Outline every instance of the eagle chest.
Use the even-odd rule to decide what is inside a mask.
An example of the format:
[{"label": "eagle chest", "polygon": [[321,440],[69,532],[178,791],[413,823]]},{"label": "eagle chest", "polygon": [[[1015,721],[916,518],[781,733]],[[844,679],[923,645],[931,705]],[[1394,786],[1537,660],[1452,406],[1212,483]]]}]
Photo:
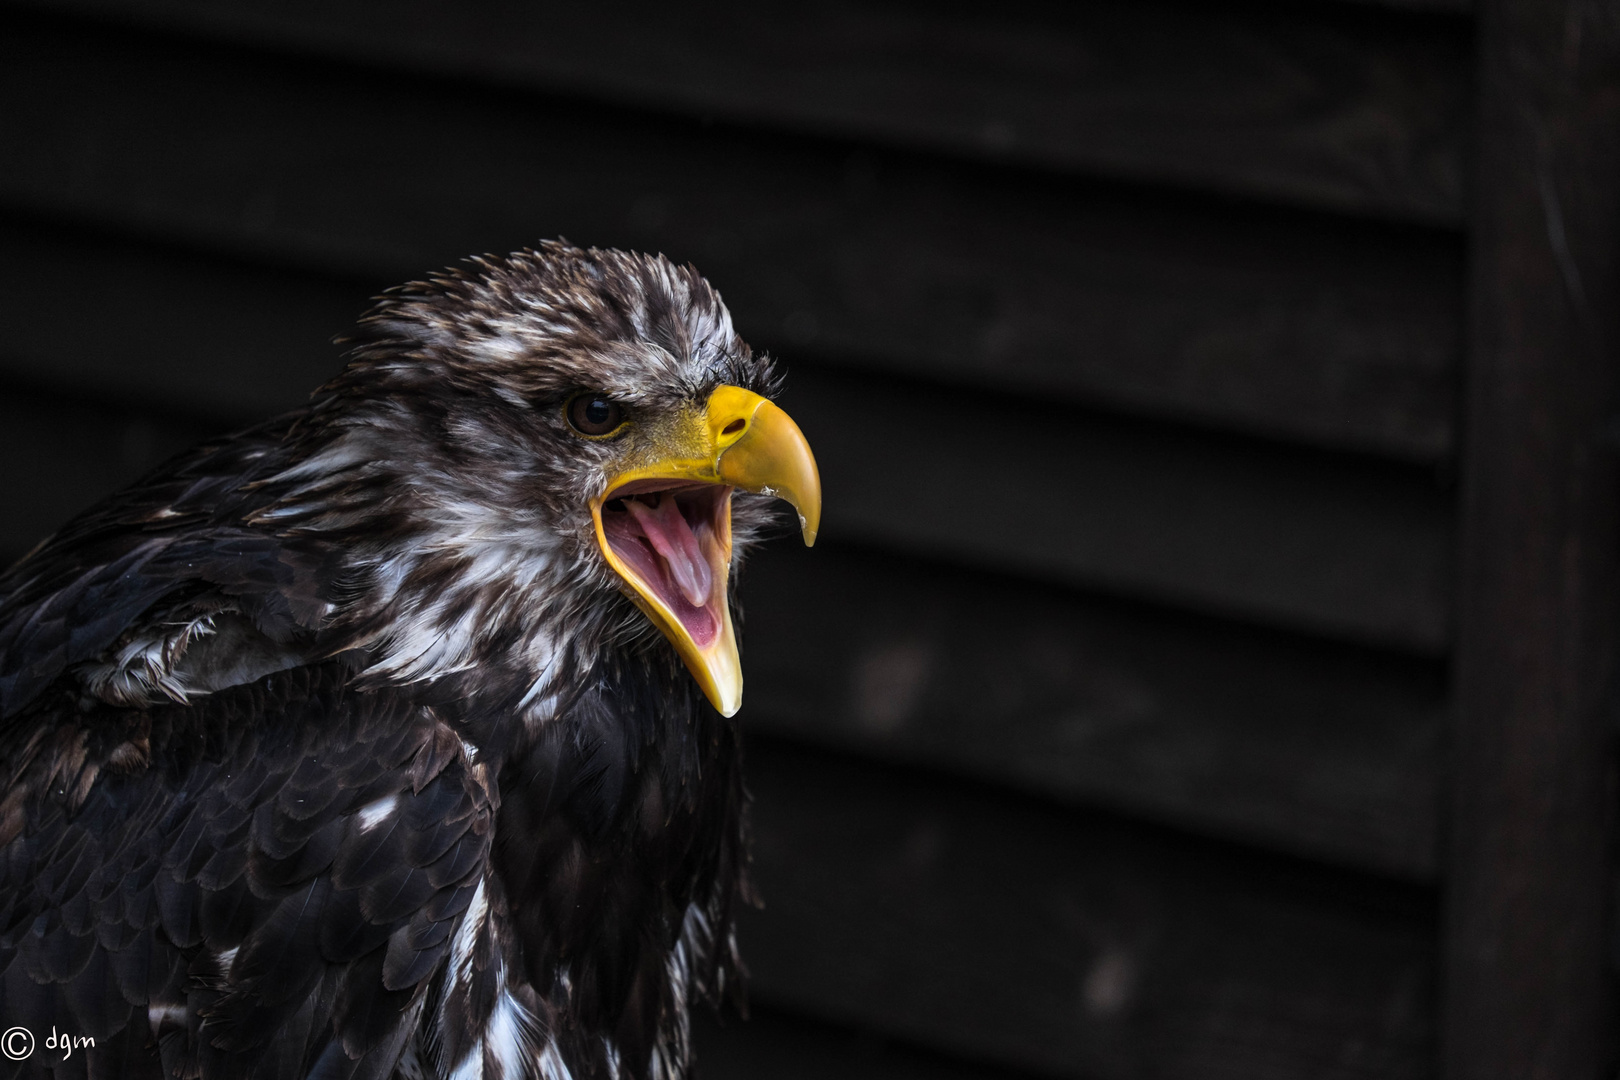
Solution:
[{"label": "eagle chest", "polygon": [[548,1003],[553,1027],[621,1030],[623,1042],[656,1041],[653,1034],[673,1010],[684,1011],[688,977],[707,985],[714,977],[681,969],[671,958],[725,960],[715,955],[713,934],[728,936],[732,896],[743,886],[743,793],[736,727],[684,694],[653,708],[642,694],[608,691],[506,758],[497,769],[498,804],[490,856],[491,931],[505,955],[505,966]]}]

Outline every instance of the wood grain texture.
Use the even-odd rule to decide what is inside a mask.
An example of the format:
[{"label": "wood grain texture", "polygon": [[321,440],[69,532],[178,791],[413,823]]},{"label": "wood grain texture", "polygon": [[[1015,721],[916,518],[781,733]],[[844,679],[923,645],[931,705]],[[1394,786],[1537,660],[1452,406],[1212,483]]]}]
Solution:
[{"label": "wood grain texture", "polygon": [[752,728],[892,761],[918,763],[1067,801],[1104,806],[1185,828],[1417,879],[1435,875],[1442,728],[1446,706],[1441,668],[1052,589],[1046,585],[830,544],[805,553],[780,544],[747,566],[739,592],[745,606],[745,720]]},{"label": "wood grain texture", "polygon": [[834,1077],[844,1080],[1018,1080],[1029,1075],[987,1064],[962,1061],[867,1030],[820,1022],[755,1003],[746,1021],[731,1015],[720,1021],[707,1011],[696,1012],[692,1020],[701,1076],[706,1080],[825,1080]]},{"label": "wood grain texture", "polygon": [[1433,894],[1194,844],[1140,826],[1059,812],[971,787],[756,741],[750,751],[750,785],[756,796],[756,866],[766,908],[745,918],[740,932],[760,1000],[1049,1075],[1098,1077],[1419,1077],[1432,1071]]},{"label": "wood grain texture", "polygon": [[[1462,14],[1472,13],[1474,6],[1473,0],[1364,0],[1366,2],[1400,10],[1432,12],[1450,12]],[[1362,0],[1353,0],[1353,2],[1362,2]],[[1325,0],[1330,3],[1336,0]]]},{"label": "wood grain texture", "polygon": [[750,339],[785,351],[967,383],[1031,390],[1134,412],[1431,462],[1448,456],[1453,439],[1463,250],[1456,236],[1084,184],[1055,176],[991,169],[826,141],[774,137],[545,98],[314,65],[124,34],[109,36],[14,13],[0,50],[0,203],[385,285],[481,250],[505,251],[559,232],[581,242],[663,251],[696,262],[722,289]]},{"label": "wood grain texture", "polygon": [[1024,0],[991,8],[820,0],[781,5],[715,0],[673,7],[634,0],[584,5],[381,3],[377,0],[309,1],[268,5],[212,0],[57,0],[51,7],[116,16],[256,44],[600,98],[631,105],[942,150],[981,158],[1203,187],[1450,224],[1460,221],[1463,138],[1467,120],[1467,35],[1464,21],[1299,4],[1251,8],[1170,2],[1071,5]]},{"label": "wood grain texture", "polygon": [[118,238],[97,230],[64,228],[0,217],[0,374],[25,384],[205,418],[221,424],[244,424],[296,406],[341,368],[341,349],[330,340],[353,325],[379,287]]},{"label": "wood grain texture", "polygon": [[1479,155],[1472,269],[1472,311],[1456,685],[1455,772],[1448,877],[1443,1059],[1448,1077],[1589,1077],[1613,1073],[1616,1047],[1614,960],[1615,674],[1620,641],[1620,438],[1620,142],[1620,25],[1612,8],[1555,0],[1487,0],[1481,7]]},{"label": "wood grain texture", "polygon": [[794,367],[783,402],[816,448],[827,497],[821,532],[826,539],[875,542],[1050,579],[1355,640],[1438,654],[1448,642],[1452,509],[1447,491],[1423,470],[1233,440],[1052,407],[1030,400],[801,366]]}]

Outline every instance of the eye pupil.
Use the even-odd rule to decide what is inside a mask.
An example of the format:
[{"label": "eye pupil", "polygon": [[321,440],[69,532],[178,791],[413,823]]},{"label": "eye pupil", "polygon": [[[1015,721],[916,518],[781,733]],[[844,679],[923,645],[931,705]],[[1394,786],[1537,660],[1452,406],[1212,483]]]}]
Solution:
[{"label": "eye pupil", "polygon": [[567,414],[570,424],[581,433],[590,436],[599,436],[609,434],[619,427],[624,420],[622,408],[610,398],[599,394],[584,394],[573,399],[568,405]]}]

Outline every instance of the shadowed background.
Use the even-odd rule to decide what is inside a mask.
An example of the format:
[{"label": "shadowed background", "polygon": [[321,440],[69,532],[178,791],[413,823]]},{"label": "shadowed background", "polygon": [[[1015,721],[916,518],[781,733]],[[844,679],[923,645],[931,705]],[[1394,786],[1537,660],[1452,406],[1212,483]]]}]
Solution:
[{"label": "shadowed background", "polygon": [[[1613,539],[1612,515],[1590,512],[1613,468],[1593,464],[1564,519],[1512,495],[1563,483],[1613,398],[1611,317],[1571,306],[1568,267],[1591,295],[1613,284],[1613,163],[1581,156],[1614,109],[1568,50],[1566,6],[1520,2],[1476,15],[1463,0],[924,4],[904,0],[557,5],[305,0],[58,0],[0,4],[0,562],[9,562],[76,510],[198,438],[293,406],[340,363],[332,343],[381,289],[465,256],[555,237],[690,259],[721,289],[745,338],[786,361],[789,410],[816,447],[828,493],[821,545],[808,554],[782,543],[745,568],[745,705],[763,910],[743,922],[756,1017],[702,1029],[707,1077],[1409,1077],[1475,1074],[1469,1052],[1507,1074],[1580,1075],[1603,1054],[1606,840],[1597,698],[1613,633],[1601,618],[1562,642],[1558,611],[1537,637],[1489,553],[1556,561]],[[1572,658],[1535,669],[1570,693],[1535,713],[1497,704],[1498,652]],[[1547,311],[1541,333],[1596,343],[1549,368],[1509,333]],[[1566,605],[1612,600],[1609,560],[1598,554]],[[1533,418],[1555,447],[1529,463],[1503,460]],[[1511,171],[1534,127],[1551,165],[1528,179]],[[1613,60],[1616,28],[1593,15],[1580,48]],[[1544,763],[1510,736],[1528,729],[1554,742]],[[1546,231],[1546,183],[1562,194],[1560,235]],[[1499,239],[1523,219],[1535,257]],[[1492,799],[1520,783],[1534,807]]]}]

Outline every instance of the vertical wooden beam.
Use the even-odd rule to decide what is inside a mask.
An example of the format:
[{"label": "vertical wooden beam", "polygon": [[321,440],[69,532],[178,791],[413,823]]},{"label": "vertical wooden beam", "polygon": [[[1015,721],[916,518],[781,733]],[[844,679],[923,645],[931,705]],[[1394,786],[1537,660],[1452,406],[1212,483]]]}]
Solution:
[{"label": "vertical wooden beam", "polygon": [[1479,121],[1475,175],[1462,550],[1457,625],[1454,781],[1448,862],[1442,1054],[1450,1078],[1597,1078],[1608,1064],[1614,1015],[1608,975],[1607,891],[1614,798],[1609,727],[1616,655],[1620,519],[1614,435],[1620,392],[1620,11],[1612,0],[1482,0],[1479,10]]}]

